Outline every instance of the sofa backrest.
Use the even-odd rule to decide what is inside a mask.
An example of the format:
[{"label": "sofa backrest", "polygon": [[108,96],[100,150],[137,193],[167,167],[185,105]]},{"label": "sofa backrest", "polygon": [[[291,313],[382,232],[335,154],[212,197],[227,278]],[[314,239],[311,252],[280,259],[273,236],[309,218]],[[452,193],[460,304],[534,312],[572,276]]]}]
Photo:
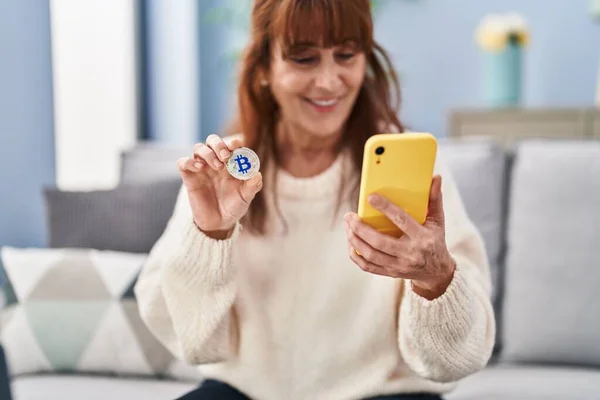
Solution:
[{"label": "sofa backrest", "polygon": [[[470,218],[482,234],[490,262],[493,287],[492,299],[497,317],[497,340],[496,355],[506,361],[568,362],[578,364],[600,364],[600,306],[591,293],[600,285],[600,247],[592,243],[600,233],[600,141],[536,139],[519,141],[509,151],[489,137],[439,139],[440,155],[453,175]],[[174,161],[188,150],[143,146],[124,153],[122,175],[124,183],[136,183],[161,178],[179,176]]]},{"label": "sofa backrest", "polygon": [[[494,289],[493,298],[498,299],[500,278],[500,265],[503,253],[503,234],[505,217],[506,177],[507,156],[500,146],[493,141],[483,138],[467,138],[463,139],[440,139],[440,153],[455,179],[469,215],[482,234],[490,262]],[[179,177],[176,165],[177,158],[186,156],[191,150],[187,149],[149,144],[142,144],[121,154],[121,184],[137,184]]]},{"label": "sofa backrest", "polygon": [[[501,326],[501,311],[503,272],[502,266],[505,243],[504,238],[506,215],[506,196],[508,184],[507,179],[508,173],[509,157],[499,144],[488,138],[467,138],[461,139],[453,138],[439,140],[439,151],[441,160],[448,166],[456,183],[466,210],[469,216],[482,235],[489,261],[492,284],[492,302],[495,310],[497,327]],[[500,351],[502,341],[501,334],[501,329],[497,329],[495,355]]]},{"label": "sofa backrest", "polygon": [[482,235],[490,263],[493,288],[493,299],[498,297],[499,270],[502,259],[505,214],[506,178],[507,155],[500,146],[490,140],[478,138],[479,139],[452,139],[440,140],[440,156],[449,168],[454,178],[466,209],[469,216]]},{"label": "sofa backrest", "polygon": [[[493,296],[494,302],[498,299],[499,288],[500,263],[502,259],[505,198],[506,156],[501,147],[491,140],[476,138],[440,140],[440,153],[456,180],[468,213],[483,236],[490,261],[494,292]],[[144,144],[122,153],[121,179],[123,184],[136,184],[179,176],[176,166],[177,159],[186,155],[191,150],[150,144]]]},{"label": "sofa backrest", "polygon": [[506,275],[502,316],[502,361],[513,362],[568,364],[600,367],[600,304],[597,293],[600,286],[600,162],[600,140],[522,140],[516,146],[511,178],[507,236]]},{"label": "sofa backrest", "polygon": [[180,177],[177,165],[177,160],[182,157],[191,156],[191,149],[175,147],[167,147],[157,144],[145,143],[136,146],[121,153],[120,184],[140,184]]}]

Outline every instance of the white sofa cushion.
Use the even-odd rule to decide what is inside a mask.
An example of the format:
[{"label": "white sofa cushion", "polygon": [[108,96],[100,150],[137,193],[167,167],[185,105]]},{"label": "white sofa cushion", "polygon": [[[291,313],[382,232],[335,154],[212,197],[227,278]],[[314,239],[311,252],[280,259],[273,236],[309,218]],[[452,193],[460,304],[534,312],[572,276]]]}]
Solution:
[{"label": "white sofa cushion", "polygon": [[53,375],[41,375],[37,376],[21,377],[13,381],[12,386],[14,400],[46,400],[50,399],[71,400],[79,400],[83,399],[90,400],[128,400],[132,399],[159,400],[174,399],[196,388],[194,384],[163,380],[125,379],[89,376]]}]

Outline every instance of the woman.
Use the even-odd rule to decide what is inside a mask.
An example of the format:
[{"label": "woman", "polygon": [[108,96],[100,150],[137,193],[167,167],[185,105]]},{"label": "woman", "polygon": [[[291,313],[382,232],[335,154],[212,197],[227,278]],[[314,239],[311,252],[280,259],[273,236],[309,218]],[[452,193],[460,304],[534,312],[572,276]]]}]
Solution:
[{"label": "woman", "polygon": [[[479,235],[467,217],[453,181],[439,161],[433,181],[427,220],[422,226],[384,198],[375,196],[370,200],[408,234],[398,240],[376,232],[360,222],[354,211],[363,146],[368,136],[400,126],[390,90],[399,88],[385,52],[374,42],[369,0],[255,0],[252,13],[252,33],[243,61],[238,95],[240,111],[236,131],[244,134],[223,139],[211,134],[206,143],[196,145],[190,157],[178,161],[183,184],[173,217],[149,257],[136,288],[141,314],[148,327],[173,353],[199,367],[207,382],[183,399],[345,400],[384,397],[391,399],[434,399],[453,388],[456,381],[483,368],[491,354],[495,331],[493,311],[489,299],[490,285],[486,255]],[[259,153],[263,173],[243,182],[232,178],[224,167],[231,151],[243,145]]]}]

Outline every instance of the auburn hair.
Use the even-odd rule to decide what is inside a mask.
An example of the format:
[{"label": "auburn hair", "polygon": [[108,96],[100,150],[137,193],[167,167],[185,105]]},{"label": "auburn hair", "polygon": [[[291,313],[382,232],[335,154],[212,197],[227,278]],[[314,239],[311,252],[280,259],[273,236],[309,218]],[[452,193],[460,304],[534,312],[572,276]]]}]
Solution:
[{"label": "auburn hair", "polygon": [[[237,96],[238,106],[238,116],[230,128],[230,133],[243,133],[243,144],[257,152],[262,164],[280,166],[280,161],[276,148],[275,137],[277,122],[279,117],[278,106],[269,88],[261,84],[261,77],[269,71],[274,41],[280,41],[284,55],[297,44],[314,43],[327,47],[339,45],[349,40],[353,41],[366,56],[367,70],[364,82],[345,126],[339,150],[349,149],[356,172],[361,171],[364,145],[370,136],[392,127],[398,132],[404,132],[398,117],[400,102],[400,88],[397,76],[387,53],[373,38],[373,23],[370,0],[253,0],[249,41],[242,57]],[[264,234],[267,211],[265,192],[261,191],[256,195],[243,222],[254,233]]]}]

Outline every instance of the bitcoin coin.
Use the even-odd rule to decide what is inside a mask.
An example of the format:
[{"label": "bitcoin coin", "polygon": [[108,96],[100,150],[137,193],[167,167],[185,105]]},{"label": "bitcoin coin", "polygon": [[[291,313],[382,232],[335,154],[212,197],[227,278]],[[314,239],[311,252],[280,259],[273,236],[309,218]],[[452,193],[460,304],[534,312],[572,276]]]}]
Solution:
[{"label": "bitcoin coin", "polygon": [[241,180],[248,180],[254,176],[259,171],[260,163],[258,156],[254,151],[246,147],[242,147],[233,151],[231,156],[227,162],[227,171],[235,178]]}]

